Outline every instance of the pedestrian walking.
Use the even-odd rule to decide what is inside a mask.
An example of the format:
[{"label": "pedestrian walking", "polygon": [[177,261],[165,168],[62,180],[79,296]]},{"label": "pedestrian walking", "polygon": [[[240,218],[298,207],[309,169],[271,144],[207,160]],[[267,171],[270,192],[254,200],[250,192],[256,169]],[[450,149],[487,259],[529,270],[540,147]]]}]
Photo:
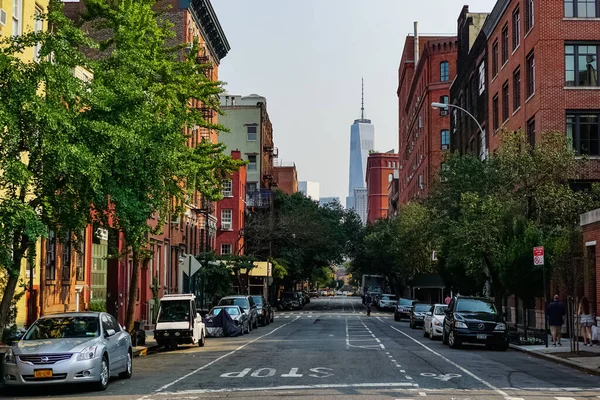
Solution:
[{"label": "pedestrian walking", "polygon": [[554,348],[558,343],[558,346],[562,346],[561,341],[561,334],[562,326],[564,323],[564,316],[566,313],[564,304],[559,300],[559,295],[554,295],[553,300],[546,308],[546,314],[550,328]]},{"label": "pedestrian walking", "polygon": [[580,323],[582,330],[583,336],[584,346],[592,346],[592,327],[594,324],[594,320],[591,311],[590,305],[588,299],[584,296],[581,300],[579,305],[577,314],[579,315]]}]

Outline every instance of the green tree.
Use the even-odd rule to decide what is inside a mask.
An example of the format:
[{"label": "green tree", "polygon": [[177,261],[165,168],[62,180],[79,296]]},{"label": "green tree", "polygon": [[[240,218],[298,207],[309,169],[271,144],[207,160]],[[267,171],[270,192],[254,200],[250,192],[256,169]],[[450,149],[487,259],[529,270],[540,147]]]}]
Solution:
[{"label": "green tree", "polygon": [[150,255],[147,249],[149,234],[158,232],[146,224],[153,214],[159,215],[159,231],[171,215],[182,214],[196,190],[209,200],[219,199],[221,180],[243,163],[223,154],[224,146],[205,140],[189,147],[191,128],[222,129],[205,118],[200,109],[193,106],[193,100],[197,100],[216,113],[218,109],[218,96],[223,90],[221,82],[211,82],[205,73],[208,66],[197,62],[198,43],[186,54],[184,44],[172,46],[175,35],[172,24],[165,17],[155,12],[156,0],[106,2],[102,0],[85,0],[86,12],[82,20],[92,37],[96,38],[99,51],[91,64],[94,74],[84,121],[90,137],[97,145],[94,151],[106,161],[101,168],[100,190],[93,203],[99,219],[119,230],[123,235],[125,253],[131,255],[133,264],[125,322],[129,331],[133,327],[140,266],[148,262]]},{"label": "green tree", "polygon": [[[88,43],[83,33],[63,15],[61,1],[50,0],[48,15],[39,16],[54,28],[47,32],[27,33],[20,36],[3,37],[0,43],[0,269],[7,276],[0,305],[0,328],[7,323],[17,287],[21,264],[25,257],[35,260],[35,243],[47,233],[47,226],[59,232],[56,237],[63,237],[71,232],[80,232],[90,219],[90,205],[97,189],[103,159],[93,154],[86,132],[81,129],[81,110],[88,85],[73,75],[74,67],[87,64],[85,58],[77,49]],[[22,51],[30,51],[36,43],[41,48],[38,62],[26,62]]]}]

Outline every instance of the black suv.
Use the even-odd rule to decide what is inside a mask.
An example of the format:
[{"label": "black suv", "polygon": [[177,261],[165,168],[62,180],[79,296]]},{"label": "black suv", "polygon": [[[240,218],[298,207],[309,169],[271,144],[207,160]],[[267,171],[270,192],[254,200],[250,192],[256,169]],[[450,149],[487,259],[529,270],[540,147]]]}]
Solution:
[{"label": "black suv", "polygon": [[494,347],[499,350],[506,351],[509,346],[508,328],[503,317],[497,310],[491,299],[474,297],[460,297],[453,298],[445,311],[446,315],[444,320],[442,337],[443,343],[449,345],[453,348],[458,348],[463,343],[482,343],[489,347]]},{"label": "black suv", "polygon": [[412,309],[413,305],[416,301],[411,299],[402,298],[398,300],[398,302],[394,314],[394,320],[399,321],[403,318],[410,318],[410,313]]},{"label": "black suv", "polygon": [[409,316],[410,324],[410,328],[415,329],[418,327],[424,327],[424,320],[426,313],[430,311],[432,305],[428,303],[424,303],[414,302],[411,310]]}]

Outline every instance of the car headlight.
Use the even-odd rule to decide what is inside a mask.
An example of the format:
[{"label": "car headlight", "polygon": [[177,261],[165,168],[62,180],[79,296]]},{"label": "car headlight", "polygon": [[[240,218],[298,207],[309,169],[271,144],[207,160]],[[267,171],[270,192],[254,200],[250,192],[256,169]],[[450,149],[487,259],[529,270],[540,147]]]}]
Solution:
[{"label": "car headlight", "polygon": [[5,363],[15,364],[16,362],[16,358],[12,349],[7,349],[9,350],[5,353],[4,360]]},{"label": "car headlight", "polygon": [[467,329],[469,327],[464,323],[459,321],[455,321],[454,324],[455,328],[463,328]]},{"label": "car headlight", "polygon": [[502,331],[506,330],[506,325],[503,323],[498,323],[495,328],[495,331]]},{"label": "car headlight", "polygon": [[98,347],[99,346],[89,346],[82,350],[78,355],[77,359],[78,361],[85,360],[89,360],[95,358]]},{"label": "car headlight", "polygon": [[441,326],[441,323],[440,322],[436,320],[436,321],[433,322],[433,325],[437,326]]}]

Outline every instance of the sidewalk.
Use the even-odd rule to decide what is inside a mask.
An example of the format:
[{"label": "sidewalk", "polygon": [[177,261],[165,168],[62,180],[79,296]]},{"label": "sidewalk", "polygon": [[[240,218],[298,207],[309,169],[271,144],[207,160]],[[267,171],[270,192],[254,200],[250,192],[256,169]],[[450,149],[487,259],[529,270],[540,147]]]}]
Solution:
[{"label": "sidewalk", "polygon": [[153,336],[153,331],[145,330],[146,338],[145,345],[141,345],[134,347],[132,353],[133,357],[146,356],[149,350],[155,350],[158,346]]},{"label": "sidewalk", "polygon": [[584,346],[583,342],[579,342],[579,352],[576,354],[571,353],[570,343],[569,339],[561,339],[562,346],[553,347],[550,338],[548,348],[543,345],[515,345],[511,344],[510,347],[515,350],[524,352],[534,356],[547,359],[595,375],[600,375],[600,344],[596,343],[593,347]]}]

